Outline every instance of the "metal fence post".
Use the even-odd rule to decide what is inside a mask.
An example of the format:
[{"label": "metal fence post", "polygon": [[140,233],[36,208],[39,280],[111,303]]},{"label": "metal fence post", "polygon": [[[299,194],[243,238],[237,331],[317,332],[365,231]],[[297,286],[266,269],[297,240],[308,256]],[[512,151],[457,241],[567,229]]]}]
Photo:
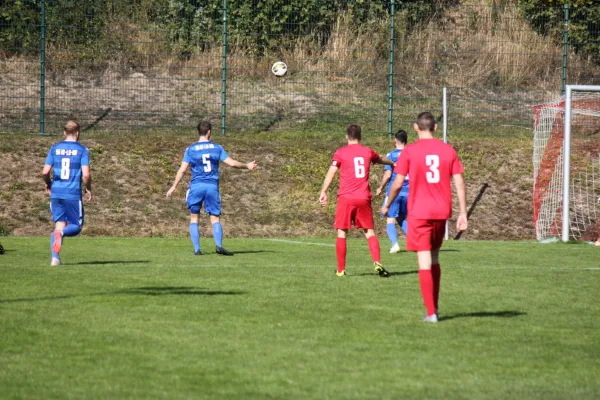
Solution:
[{"label": "metal fence post", "polygon": [[41,23],[40,27],[41,31],[40,42],[40,117],[39,115],[40,122],[40,135],[44,135],[45,127],[45,39],[46,41],[45,35],[46,31],[45,20],[45,0],[41,0]]},{"label": "metal fence post", "polygon": [[228,43],[227,28],[228,0],[223,0],[222,21],[223,30],[222,33],[222,79],[221,102],[221,135],[225,135],[226,131],[226,123],[227,101],[227,49]]},{"label": "metal fence post", "polygon": [[394,60],[395,38],[395,0],[391,0],[390,19],[390,33],[389,66],[388,89],[388,135],[391,139],[393,130],[393,102],[394,88],[393,84],[394,80]]},{"label": "metal fence post", "polygon": [[563,55],[562,78],[562,89],[561,89],[563,96],[565,93],[568,75],[567,77],[568,70],[567,72],[568,58],[568,48],[569,46],[568,41],[569,19],[569,7],[568,3],[564,3],[564,21],[563,44]]}]

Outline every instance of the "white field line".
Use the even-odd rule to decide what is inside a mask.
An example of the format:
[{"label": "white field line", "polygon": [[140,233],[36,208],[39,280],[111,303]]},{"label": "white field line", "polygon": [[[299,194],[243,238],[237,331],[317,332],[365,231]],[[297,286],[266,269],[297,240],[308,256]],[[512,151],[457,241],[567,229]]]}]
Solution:
[{"label": "white field line", "polygon": [[335,247],[335,245],[333,244],[320,243],[312,242],[306,242],[289,240],[279,239],[261,239],[267,241],[279,242],[295,244],[313,245],[331,247]]}]

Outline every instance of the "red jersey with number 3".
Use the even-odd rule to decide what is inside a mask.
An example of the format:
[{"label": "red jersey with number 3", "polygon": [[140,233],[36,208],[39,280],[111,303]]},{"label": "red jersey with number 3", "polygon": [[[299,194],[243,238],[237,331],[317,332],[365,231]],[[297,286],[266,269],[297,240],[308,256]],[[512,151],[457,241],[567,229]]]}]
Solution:
[{"label": "red jersey with number 3", "polygon": [[421,139],[406,146],[398,159],[394,172],[401,175],[410,175],[410,184],[408,200],[408,214],[410,218],[446,220],[452,216],[452,199],[451,176],[463,173],[464,169],[453,147],[437,139],[431,139]]},{"label": "red jersey with number 3", "polygon": [[338,193],[338,197],[353,199],[358,199],[371,200],[372,197],[369,185],[369,173],[371,163],[379,160],[380,156],[370,148],[359,144],[351,144],[338,149],[334,154],[331,165],[340,168],[340,181]]}]

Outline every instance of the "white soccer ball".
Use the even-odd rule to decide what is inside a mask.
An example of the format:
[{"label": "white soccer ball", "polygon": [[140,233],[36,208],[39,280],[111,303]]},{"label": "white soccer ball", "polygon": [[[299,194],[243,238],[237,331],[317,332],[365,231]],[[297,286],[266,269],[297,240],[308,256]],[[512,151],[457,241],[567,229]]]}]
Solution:
[{"label": "white soccer ball", "polygon": [[275,76],[280,77],[284,76],[287,72],[287,65],[283,62],[282,61],[278,61],[273,64],[271,68],[271,71]]}]

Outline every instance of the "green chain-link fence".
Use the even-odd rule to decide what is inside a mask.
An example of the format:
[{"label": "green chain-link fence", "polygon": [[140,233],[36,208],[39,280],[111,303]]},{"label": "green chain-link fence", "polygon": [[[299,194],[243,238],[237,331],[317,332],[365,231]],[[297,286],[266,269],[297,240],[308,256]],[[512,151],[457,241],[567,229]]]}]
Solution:
[{"label": "green chain-link fence", "polygon": [[[104,130],[191,127],[202,117],[213,121],[216,131],[308,130],[325,131],[359,121],[366,131],[386,133],[401,126],[407,128],[418,112],[427,109],[440,116],[442,88],[447,86],[450,126],[457,131],[473,129],[493,135],[511,134],[532,126],[531,105],[559,96],[564,83],[583,84],[600,83],[600,7],[541,8],[528,5],[533,2],[482,1],[480,5],[461,5],[453,1],[417,2],[408,1],[242,0],[109,0],[15,0],[0,2],[0,133],[57,133],[67,117],[76,117],[84,126]],[[269,73],[272,62],[284,60],[290,70],[281,79]]]}]

